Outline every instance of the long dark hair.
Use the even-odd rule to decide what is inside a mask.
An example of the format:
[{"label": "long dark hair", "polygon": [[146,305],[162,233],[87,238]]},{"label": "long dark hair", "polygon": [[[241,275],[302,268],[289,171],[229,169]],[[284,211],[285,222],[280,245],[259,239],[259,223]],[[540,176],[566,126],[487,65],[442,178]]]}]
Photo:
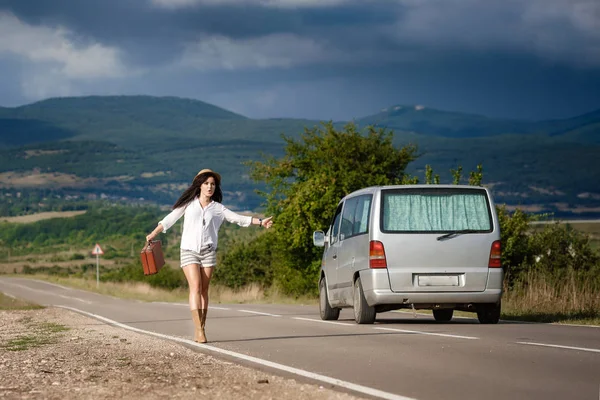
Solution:
[{"label": "long dark hair", "polygon": [[201,186],[209,177],[213,177],[215,181],[215,189],[211,199],[217,202],[221,203],[223,197],[220,185],[220,181],[214,173],[210,172],[204,172],[206,173],[199,174],[195,177],[191,185],[184,191],[180,197],[173,206],[173,209],[175,209],[190,202],[201,194]]}]

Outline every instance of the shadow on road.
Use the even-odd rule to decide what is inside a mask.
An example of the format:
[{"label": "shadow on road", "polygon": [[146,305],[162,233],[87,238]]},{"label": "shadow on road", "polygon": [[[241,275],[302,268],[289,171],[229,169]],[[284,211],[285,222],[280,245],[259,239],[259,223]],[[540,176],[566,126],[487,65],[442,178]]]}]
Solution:
[{"label": "shadow on road", "polygon": [[314,338],[328,338],[351,337],[361,337],[383,335],[417,335],[420,333],[402,332],[373,332],[371,333],[357,333],[339,334],[317,335],[302,335],[280,336],[265,337],[255,338],[237,339],[225,340],[212,340],[211,344],[227,343],[246,342],[260,341],[277,340],[303,339]]}]

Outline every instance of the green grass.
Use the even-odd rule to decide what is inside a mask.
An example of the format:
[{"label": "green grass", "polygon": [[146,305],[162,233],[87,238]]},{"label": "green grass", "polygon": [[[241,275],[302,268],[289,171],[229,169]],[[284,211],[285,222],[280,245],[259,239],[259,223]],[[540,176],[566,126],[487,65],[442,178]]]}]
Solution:
[{"label": "green grass", "polygon": [[4,349],[8,351],[22,351],[52,343],[52,341],[46,338],[39,336],[26,335],[10,340],[5,344],[0,345],[0,348]]},{"label": "green grass", "polygon": [[[0,341],[0,349],[8,351],[24,351],[55,343],[60,334],[69,330],[66,326],[52,322],[34,322],[32,316],[25,316],[18,320],[18,324],[23,324],[26,328],[27,334],[22,334],[4,341]],[[0,302],[4,305],[9,304],[8,306],[0,308],[5,311],[24,310],[29,310],[43,308],[34,304],[11,298],[0,293]],[[16,305],[5,299],[15,300],[21,304]]]},{"label": "green grass", "polygon": [[597,312],[583,311],[567,313],[555,312],[539,312],[533,311],[517,312],[511,310],[502,313],[501,318],[507,320],[529,322],[566,324],[600,326],[600,318]]},{"label": "green grass", "polygon": [[59,324],[51,322],[44,322],[36,325],[36,328],[42,332],[42,333],[49,334],[64,332],[70,330],[66,326]]}]

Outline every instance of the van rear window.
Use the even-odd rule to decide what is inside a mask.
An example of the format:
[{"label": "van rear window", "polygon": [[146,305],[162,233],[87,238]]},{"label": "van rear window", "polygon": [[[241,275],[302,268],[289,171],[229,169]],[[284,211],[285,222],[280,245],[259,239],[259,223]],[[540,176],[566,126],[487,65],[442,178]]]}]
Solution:
[{"label": "van rear window", "polygon": [[482,189],[460,189],[438,188],[422,189],[392,189],[382,191],[381,231],[386,232],[409,232],[416,233],[433,232],[438,233],[465,230],[481,232],[492,232],[492,217],[486,191]]}]

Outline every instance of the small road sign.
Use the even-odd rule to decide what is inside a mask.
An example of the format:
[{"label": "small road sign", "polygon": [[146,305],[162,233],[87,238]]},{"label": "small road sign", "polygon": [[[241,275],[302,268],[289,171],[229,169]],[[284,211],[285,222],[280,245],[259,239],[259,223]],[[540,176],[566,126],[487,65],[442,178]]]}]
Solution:
[{"label": "small road sign", "polygon": [[93,255],[96,255],[96,272],[97,284],[97,288],[99,288],[99,256],[104,254],[104,253],[99,244],[97,242],[92,252]]},{"label": "small road sign", "polygon": [[92,252],[93,255],[103,255],[104,253],[99,244],[96,244]]}]

